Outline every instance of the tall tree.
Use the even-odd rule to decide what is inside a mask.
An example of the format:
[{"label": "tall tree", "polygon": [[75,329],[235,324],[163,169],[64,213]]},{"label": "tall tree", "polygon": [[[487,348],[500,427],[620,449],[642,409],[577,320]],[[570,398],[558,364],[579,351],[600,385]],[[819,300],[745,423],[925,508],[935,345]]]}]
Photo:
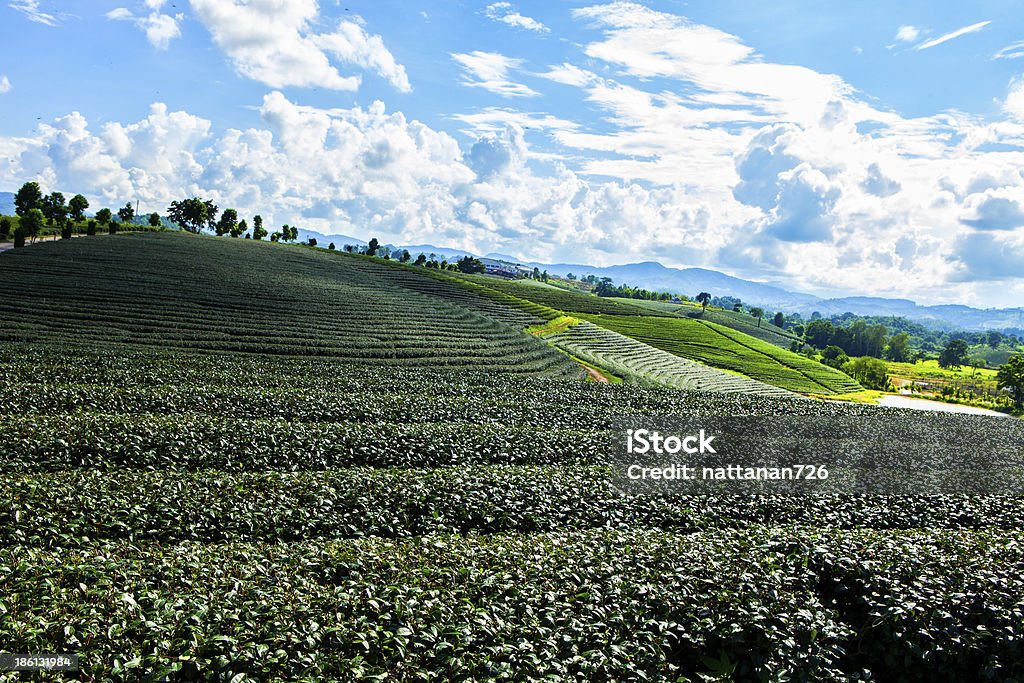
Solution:
[{"label": "tall tree", "polygon": [[938,359],[938,363],[941,368],[957,369],[966,363],[968,355],[969,348],[965,340],[957,338],[951,340],[940,354]]},{"label": "tall tree", "polygon": [[757,325],[759,329],[760,323],[764,315],[764,310],[759,307],[752,307],[749,314],[757,319]]},{"label": "tall tree", "polygon": [[711,300],[711,294],[707,292],[700,292],[696,297],[696,301],[701,304],[702,312],[705,312],[707,307]]},{"label": "tall tree", "polygon": [[62,224],[68,213],[68,208],[65,202],[65,198],[63,194],[59,192],[53,192],[43,198],[41,209],[47,221],[47,225]]},{"label": "tall tree", "polygon": [[195,197],[172,202],[167,211],[167,218],[190,232],[198,233],[204,229],[211,229],[215,226],[218,207],[210,201]]},{"label": "tall tree", "polygon": [[79,222],[83,220],[85,210],[89,208],[89,201],[81,194],[76,194],[70,201],[68,205],[71,216],[75,222]]},{"label": "tall tree", "polygon": [[902,332],[891,336],[884,350],[885,358],[894,362],[907,362],[910,360],[909,333]]},{"label": "tall tree", "polygon": [[131,203],[132,202],[127,202],[125,206],[118,210],[117,214],[119,219],[122,224],[129,224],[133,222],[135,217],[135,211]]},{"label": "tall tree", "polygon": [[39,233],[43,227],[45,222],[45,217],[40,209],[34,208],[21,215],[19,221],[19,225],[15,233],[15,246],[23,246],[27,237],[33,240]]},{"label": "tall tree", "polygon": [[256,240],[261,240],[267,236],[267,231],[263,226],[263,219],[259,214],[253,217],[253,229],[252,238]]},{"label": "tall tree", "polygon": [[231,208],[227,208],[223,210],[220,218],[216,224],[215,231],[217,236],[222,236],[228,234],[232,234],[237,228],[238,219],[236,210]]},{"label": "tall tree", "polygon": [[148,225],[155,228],[161,226],[161,220],[159,214],[156,212],[152,212],[148,217]]},{"label": "tall tree", "polygon": [[775,326],[779,328],[784,328],[785,317],[782,312],[777,312],[774,316],[772,321]]},{"label": "tall tree", "polygon": [[375,236],[369,242],[366,250],[366,254],[370,256],[375,256],[379,248],[379,242]]},{"label": "tall tree", "polygon": [[25,182],[15,195],[15,211],[18,216],[22,216],[34,209],[42,209],[43,194],[37,181]]},{"label": "tall tree", "polygon": [[997,380],[999,388],[1007,389],[1013,398],[1015,405],[1018,410],[1024,406],[1024,356],[1017,355],[1009,358],[1007,362],[1000,367],[997,373]]},{"label": "tall tree", "polygon": [[484,265],[480,260],[467,255],[465,256],[457,262],[457,266],[458,270],[464,273],[483,273],[486,269]]},{"label": "tall tree", "polygon": [[100,225],[106,225],[112,220],[113,216],[112,211],[108,208],[102,208],[97,212],[95,217]]}]

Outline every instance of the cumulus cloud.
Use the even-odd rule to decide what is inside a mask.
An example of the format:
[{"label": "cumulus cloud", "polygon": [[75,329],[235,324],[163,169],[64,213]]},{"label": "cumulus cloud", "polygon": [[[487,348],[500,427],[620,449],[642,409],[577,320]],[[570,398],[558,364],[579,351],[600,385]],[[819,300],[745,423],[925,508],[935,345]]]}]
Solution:
[{"label": "cumulus cloud", "polygon": [[2,75],[4,76],[0,76],[0,94],[6,94],[12,90],[12,85],[9,79],[6,75]]},{"label": "cumulus cloud", "polygon": [[542,23],[530,17],[520,14],[510,2],[496,2],[487,6],[485,10],[486,16],[491,19],[511,26],[537,32],[545,33],[551,30]]},{"label": "cumulus cloud", "polygon": [[170,41],[181,36],[180,23],[185,16],[181,13],[173,15],[163,14],[159,10],[163,2],[156,0],[146,0],[145,5],[151,10],[149,14],[142,16],[137,16],[129,9],[122,7],[116,8],[106,13],[107,19],[129,21],[133,23],[144,32],[150,44],[159,49],[165,50],[169,47]]},{"label": "cumulus cloud", "polygon": [[886,176],[877,163],[873,163],[868,167],[866,176],[859,186],[865,191],[878,197],[888,197],[900,191],[901,187],[900,183],[893,179]]},{"label": "cumulus cloud", "polygon": [[959,268],[954,277],[958,281],[974,283],[978,281],[1015,279],[1021,277],[1021,265],[1024,261],[1024,242],[987,233],[968,233],[960,238],[955,245]]},{"label": "cumulus cloud", "polygon": [[341,20],[333,32],[318,33],[313,29],[320,15],[316,0],[265,0],[249,3],[238,0],[191,0],[197,16],[210,32],[215,43],[224,51],[239,74],[274,88],[293,86],[306,87],[323,87],[335,90],[357,90],[362,79],[357,75],[343,76],[331,61],[331,56],[340,63],[374,71],[400,91],[407,92],[411,89],[404,67],[398,64],[379,36],[368,34],[362,26],[352,21]]},{"label": "cumulus cloud", "polygon": [[896,35],[896,39],[901,42],[914,42],[919,38],[921,31],[919,28],[912,25],[903,25],[898,28]]},{"label": "cumulus cloud", "polygon": [[998,194],[992,191],[985,191],[984,193],[973,195],[966,204],[969,212],[969,217],[961,218],[960,222],[981,231],[1011,231],[1024,226],[1024,210],[1021,205],[1016,199]]},{"label": "cumulus cloud", "polygon": [[499,53],[475,51],[470,53],[451,53],[452,58],[463,68],[463,83],[468,86],[480,88],[505,97],[523,97],[538,96],[539,93],[525,85],[510,80],[510,71],[518,70],[522,65],[522,60],[508,57]]}]

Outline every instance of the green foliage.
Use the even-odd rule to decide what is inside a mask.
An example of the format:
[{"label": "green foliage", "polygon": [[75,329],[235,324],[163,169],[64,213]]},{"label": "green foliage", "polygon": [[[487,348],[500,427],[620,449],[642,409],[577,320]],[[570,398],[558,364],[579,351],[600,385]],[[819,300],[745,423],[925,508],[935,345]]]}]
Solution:
[{"label": "green foliage", "polygon": [[34,181],[30,181],[23,184],[16,194],[14,201],[16,214],[20,217],[24,216],[33,209],[43,209],[43,195],[40,187],[38,183]]},{"label": "green foliage", "polygon": [[135,210],[131,203],[132,202],[127,202],[124,207],[120,208],[117,212],[120,223],[127,225],[133,222],[135,218]]},{"label": "green foliage", "polygon": [[12,228],[12,223],[9,217],[4,216],[0,216],[0,237],[5,239],[11,234]]},{"label": "green foliage", "polygon": [[223,210],[220,218],[215,225],[215,232],[217,236],[223,236],[229,234],[234,236],[237,229],[238,219],[238,215],[236,209],[228,208]]},{"label": "green foliage", "polygon": [[45,223],[44,215],[40,209],[30,209],[25,214],[20,215],[19,222],[15,235],[24,239],[38,236],[43,228]]},{"label": "green foliage", "polygon": [[77,194],[69,201],[68,205],[69,211],[74,221],[79,222],[85,219],[85,210],[89,208],[90,205],[87,199],[81,194]]},{"label": "green foliage", "polygon": [[880,359],[864,356],[842,363],[841,370],[855,379],[865,388],[884,391],[891,389],[888,376],[886,363]]},{"label": "green foliage", "polygon": [[113,217],[112,211],[108,208],[101,208],[96,214],[96,219],[100,225],[106,225],[110,223]]},{"label": "green foliage", "polygon": [[156,212],[151,212],[148,217],[148,225],[155,228],[161,226],[161,220],[160,215]]},{"label": "green foliage", "polygon": [[938,361],[940,367],[945,368],[958,368],[966,363],[968,358],[969,348],[965,340],[957,338],[949,341],[945,348],[939,356]]},{"label": "green foliage", "polygon": [[821,363],[834,368],[839,369],[849,361],[849,357],[843,349],[834,345],[829,345],[824,348],[821,355]]},{"label": "green foliage", "polygon": [[65,202],[65,198],[63,194],[59,192],[53,192],[43,198],[41,202],[41,210],[46,219],[48,225],[61,224],[67,215],[69,210]]},{"label": "green foliage", "polygon": [[196,196],[178,201],[173,201],[167,210],[167,218],[187,231],[199,234],[203,229],[213,229],[216,224],[218,207],[209,200],[204,200]]},{"label": "green foliage", "polygon": [[[1020,436],[1020,422],[948,417],[927,434],[901,432],[900,411],[806,400],[729,374],[749,390],[730,393],[584,383],[576,363],[520,330],[560,314],[496,280],[348,254],[158,232],[34,248],[0,259],[0,279],[19,295],[0,299],[0,639],[6,651],[79,653],[83,680],[436,680],[1018,680],[1024,677],[1019,595],[1024,591],[1024,507],[1014,497],[995,495],[689,495],[673,489],[624,490],[612,480],[605,458],[620,415],[882,416],[887,458],[900,463],[926,461],[934,444],[966,432],[989,444]],[[746,338],[725,327],[635,311],[617,318],[664,338],[662,324],[699,326],[710,349]],[[591,350],[635,362],[640,343],[583,322],[566,330],[592,329]],[[780,349],[746,340],[766,357]],[[544,295],[560,289],[518,283]],[[665,353],[651,367],[668,367]]]},{"label": "green foliage", "polygon": [[460,272],[469,274],[476,273],[481,273],[485,272],[485,266],[480,260],[469,256],[465,256],[457,262],[457,267]]},{"label": "green foliage", "polygon": [[96,235],[97,231],[97,221],[91,218],[87,223],[86,232],[87,236],[92,236]]},{"label": "green foliage", "polygon": [[1008,390],[1014,401],[1015,405],[1019,410],[1024,404],[1024,356],[1014,356],[1007,361],[1004,365],[1000,367],[997,373],[997,381],[1000,388]]}]

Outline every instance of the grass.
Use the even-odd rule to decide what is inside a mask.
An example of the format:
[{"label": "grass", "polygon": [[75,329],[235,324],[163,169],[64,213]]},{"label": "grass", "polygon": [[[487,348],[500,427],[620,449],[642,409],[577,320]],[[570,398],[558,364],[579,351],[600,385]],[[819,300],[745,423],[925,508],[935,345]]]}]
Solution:
[{"label": "grass", "polygon": [[677,356],[741,374],[747,377],[791,391],[808,394],[840,394],[861,390],[860,386],[845,374],[816,362],[726,327],[702,320],[689,319],[579,314],[586,320]]}]

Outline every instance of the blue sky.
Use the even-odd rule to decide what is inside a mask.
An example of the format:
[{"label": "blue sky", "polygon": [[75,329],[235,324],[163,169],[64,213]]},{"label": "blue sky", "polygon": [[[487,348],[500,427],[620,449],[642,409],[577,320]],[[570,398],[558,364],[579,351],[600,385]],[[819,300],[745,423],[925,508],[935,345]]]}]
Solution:
[{"label": "blue sky", "polygon": [[27,178],[113,206],[133,199],[159,211],[172,199],[194,192],[275,223],[410,243],[429,242],[541,260],[607,264],[656,259],[670,265],[707,267],[825,295],[859,293],[986,305],[1020,305],[1024,296],[1024,18],[1014,3],[608,2],[413,2],[349,0],[4,0],[0,6],[0,190],[12,191]]}]

